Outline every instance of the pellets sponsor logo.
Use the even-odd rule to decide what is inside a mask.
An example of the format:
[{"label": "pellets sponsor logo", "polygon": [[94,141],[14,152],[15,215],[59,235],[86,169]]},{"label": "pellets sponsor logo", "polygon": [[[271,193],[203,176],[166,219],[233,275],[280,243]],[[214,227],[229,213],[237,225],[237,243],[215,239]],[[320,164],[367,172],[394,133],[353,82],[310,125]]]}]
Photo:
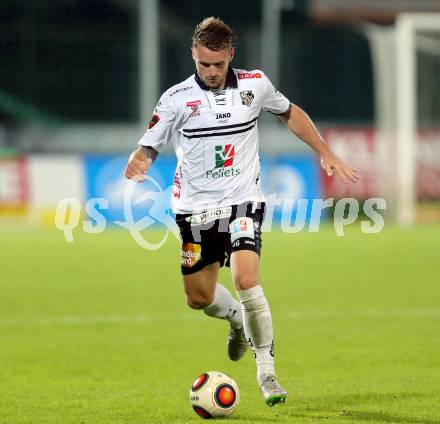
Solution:
[{"label": "pellets sponsor logo", "polygon": [[208,178],[212,178],[217,179],[215,178],[229,177],[233,177],[238,175],[241,173],[241,169],[237,168],[230,168],[226,169],[222,168],[218,168],[220,169],[215,169],[207,171],[206,173],[206,177]]},{"label": "pellets sponsor logo", "polygon": [[262,77],[261,73],[257,72],[255,73],[238,73],[238,79],[247,79],[262,78]]},{"label": "pellets sponsor logo", "polygon": [[181,256],[181,262],[182,266],[187,267],[193,267],[201,258],[201,246],[200,244],[188,243],[184,243],[182,247]]},{"label": "pellets sponsor logo", "polygon": [[219,145],[215,146],[215,168],[223,168],[232,166],[235,154],[235,149],[233,144],[228,144],[226,145]]},{"label": "pellets sponsor logo", "polygon": [[215,160],[214,169],[209,170],[205,173],[207,178],[213,178],[232,177],[240,174],[241,168],[233,167],[235,155],[235,148],[233,144],[228,144],[224,145],[215,145]]}]

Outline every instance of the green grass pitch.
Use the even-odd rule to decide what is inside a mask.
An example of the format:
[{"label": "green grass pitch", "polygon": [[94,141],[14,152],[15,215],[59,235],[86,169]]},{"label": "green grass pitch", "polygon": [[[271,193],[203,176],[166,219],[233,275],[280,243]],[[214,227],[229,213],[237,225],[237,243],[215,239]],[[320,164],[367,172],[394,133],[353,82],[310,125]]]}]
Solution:
[{"label": "green grass pitch", "polygon": [[[227,324],[186,307],[179,271],[179,244],[171,237],[162,249],[152,252],[139,248],[127,232],[114,230],[94,235],[75,232],[75,243],[67,244],[61,231],[0,230],[0,424],[32,423],[117,424],[202,423],[189,406],[189,387],[197,376],[205,370],[221,370],[236,379],[241,392],[241,405],[229,421],[236,423],[440,423],[440,226],[420,227],[403,231],[387,226],[382,233],[365,235],[355,226],[343,237],[337,237],[330,226],[317,233],[286,234],[278,232],[264,234],[261,280],[270,303],[274,322],[277,372],[280,382],[290,392],[287,403],[271,409],[264,404],[256,384],[254,358],[249,351],[240,362],[232,363],[226,357]],[[232,288],[229,270],[221,271],[221,281]]]}]

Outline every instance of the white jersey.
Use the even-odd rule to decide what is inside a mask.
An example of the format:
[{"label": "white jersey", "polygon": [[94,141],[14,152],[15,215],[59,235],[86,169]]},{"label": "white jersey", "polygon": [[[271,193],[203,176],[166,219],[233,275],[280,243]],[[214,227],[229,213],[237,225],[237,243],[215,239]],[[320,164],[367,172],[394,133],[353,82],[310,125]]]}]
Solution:
[{"label": "white jersey", "polygon": [[269,79],[260,70],[248,71],[229,68],[224,89],[218,90],[209,89],[196,73],[182,82],[168,89],[160,98],[146,132],[137,144],[151,147],[160,153],[168,142],[172,141],[178,162],[172,192],[171,206],[175,213],[190,213],[239,204],[248,201],[260,202],[265,200],[260,188],[259,146],[257,120],[262,109],[278,115],[284,114],[290,107],[290,101],[274,88]]}]

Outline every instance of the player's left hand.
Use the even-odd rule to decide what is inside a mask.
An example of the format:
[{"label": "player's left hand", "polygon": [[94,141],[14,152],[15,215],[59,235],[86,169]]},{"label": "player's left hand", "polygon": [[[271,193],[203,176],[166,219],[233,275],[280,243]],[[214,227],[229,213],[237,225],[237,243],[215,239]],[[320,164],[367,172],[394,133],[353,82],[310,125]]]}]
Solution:
[{"label": "player's left hand", "polygon": [[320,161],[322,168],[326,171],[329,176],[333,175],[334,169],[336,171],[346,184],[350,181],[355,182],[359,181],[359,177],[356,170],[350,167],[340,158],[336,154],[330,150],[320,155]]}]

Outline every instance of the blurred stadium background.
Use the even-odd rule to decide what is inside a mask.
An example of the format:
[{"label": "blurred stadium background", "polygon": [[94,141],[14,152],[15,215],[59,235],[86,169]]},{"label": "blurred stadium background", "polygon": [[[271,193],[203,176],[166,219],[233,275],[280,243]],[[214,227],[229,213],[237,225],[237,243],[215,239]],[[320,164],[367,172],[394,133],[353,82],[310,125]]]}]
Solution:
[{"label": "blurred stadium background", "polygon": [[[2,0],[0,14],[0,210],[2,216],[20,215],[32,218],[33,222],[52,222],[55,206],[61,197],[75,197],[82,201],[105,192],[114,194],[109,206],[115,208],[121,199],[120,161],[113,161],[112,176],[96,186],[97,175],[115,158],[125,157],[142,134],[160,93],[194,71],[189,49],[191,34],[196,23],[208,15],[220,16],[234,28],[240,40],[234,66],[249,69],[262,68],[282,92],[309,112],[330,144],[350,163],[359,170],[362,178],[358,184],[345,186],[338,179],[306,178],[303,169],[319,172],[315,159],[308,148],[293,139],[279,121],[263,115],[261,151],[273,162],[263,164],[267,192],[279,191],[286,197],[383,197],[387,200],[389,217],[404,225],[422,221],[439,221],[440,177],[440,47],[439,3],[435,1],[389,1],[287,0],[261,1],[216,1],[79,0],[47,1]],[[162,177],[174,163],[171,155],[168,166],[161,168],[167,157],[156,166],[156,177],[164,184],[171,183],[170,176]],[[276,158],[285,159],[281,172]]]},{"label": "blurred stadium background", "polygon": [[[231,374],[238,382],[243,399],[234,422],[254,423],[319,421],[336,422],[439,423],[440,383],[438,253],[440,229],[440,2],[431,0],[0,0],[0,423],[185,423],[199,420],[188,407],[187,391],[194,378],[206,369],[219,369]],[[125,230],[86,235],[80,226],[74,231],[75,243],[66,243],[63,233],[53,226],[57,203],[64,198],[77,198],[83,208],[88,198],[108,198],[108,208],[98,207],[108,223],[124,220],[123,200],[126,183],[122,176],[127,157],[142,135],[161,92],[190,75],[194,69],[189,50],[193,28],[204,16],[219,16],[233,27],[240,39],[234,67],[265,70],[279,90],[309,113],[326,139],[342,157],[359,170],[361,181],[347,185],[324,176],[313,153],[270,114],[262,113],[260,128],[264,192],[286,198],[386,198],[387,206],[384,232],[365,236],[356,221],[345,237],[337,237],[329,219],[318,234],[305,231],[295,235],[274,231],[266,234],[261,273],[275,323],[279,370],[292,397],[282,410],[270,410],[262,403],[254,378],[254,361],[250,354],[237,364],[228,361],[219,344],[226,330],[223,322],[208,319],[186,307],[180,284],[178,241],[172,237],[156,252],[140,249]],[[151,173],[164,189],[172,182],[175,159],[170,150],[159,157]],[[164,233],[160,223],[155,230],[142,232],[150,242],[160,241]],[[220,280],[232,289],[228,270],[222,269]],[[136,212],[143,215],[149,206],[144,201]],[[280,209],[273,218],[280,223]]]}]

